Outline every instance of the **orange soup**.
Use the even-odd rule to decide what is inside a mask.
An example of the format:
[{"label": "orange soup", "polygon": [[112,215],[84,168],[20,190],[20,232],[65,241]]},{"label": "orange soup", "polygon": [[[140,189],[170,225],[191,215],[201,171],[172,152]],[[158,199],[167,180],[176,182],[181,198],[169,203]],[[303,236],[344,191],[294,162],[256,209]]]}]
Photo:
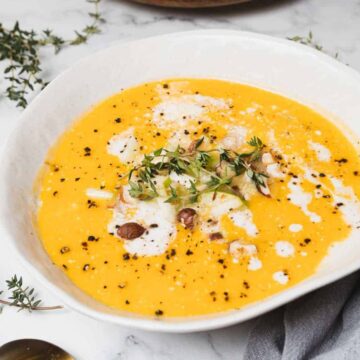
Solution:
[{"label": "orange soup", "polygon": [[97,105],[75,122],[59,139],[50,151],[39,177],[37,227],[44,246],[52,260],[81,289],[92,297],[108,306],[140,314],[161,317],[187,316],[214,313],[235,309],[277,293],[311,276],[334,243],[345,239],[360,226],[360,208],[359,155],[350,142],[335,125],[314,111],[292,100],[257,88],[219,80],[174,79],[145,84],[122,91]]}]

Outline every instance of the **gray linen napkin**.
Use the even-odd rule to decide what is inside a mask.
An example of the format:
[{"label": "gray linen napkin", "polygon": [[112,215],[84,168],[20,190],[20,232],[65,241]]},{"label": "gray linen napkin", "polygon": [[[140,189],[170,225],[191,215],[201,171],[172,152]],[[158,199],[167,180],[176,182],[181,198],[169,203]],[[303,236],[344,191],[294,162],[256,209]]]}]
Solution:
[{"label": "gray linen napkin", "polygon": [[244,360],[356,360],[360,360],[360,271],[347,277],[325,287],[315,291],[301,298],[259,318],[250,335]]}]

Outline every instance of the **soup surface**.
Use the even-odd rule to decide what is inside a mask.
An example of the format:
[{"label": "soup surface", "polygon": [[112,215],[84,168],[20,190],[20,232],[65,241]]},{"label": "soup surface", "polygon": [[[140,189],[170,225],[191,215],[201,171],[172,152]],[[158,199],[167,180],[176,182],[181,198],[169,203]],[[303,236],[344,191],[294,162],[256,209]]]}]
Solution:
[{"label": "soup surface", "polygon": [[186,316],[213,313],[238,308],[276,293],[303,280],[314,273],[332,244],[345,238],[360,228],[360,206],[359,157],[354,147],[332,123],[305,106],[269,92],[240,84],[215,80],[175,79],[145,84],[125,90],[98,104],[71,126],[60,138],[49,153],[39,177],[37,227],[44,246],[52,260],[80,288],[95,299],[114,308],[159,317]]}]

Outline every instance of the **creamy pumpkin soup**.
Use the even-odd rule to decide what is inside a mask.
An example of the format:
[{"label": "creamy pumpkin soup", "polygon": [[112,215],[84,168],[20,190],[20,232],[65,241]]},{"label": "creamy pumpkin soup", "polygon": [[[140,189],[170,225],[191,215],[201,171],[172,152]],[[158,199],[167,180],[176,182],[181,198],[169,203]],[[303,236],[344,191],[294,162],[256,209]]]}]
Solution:
[{"label": "creamy pumpkin soup", "polygon": [[65,132],[50,151],[40,175],[39,205],[37,217],[37,227],[44,246],[51,258],[79,288],[97,300],[112,307],[141,314],[170,317],[206,314],[236,309],[274,294],[305,279],[314,273],[331,245],[346,238],[360,227],[360,165],[358,153],[337,127],[309,108],[278,95],[245,85],[217,80],[176,79],[146,84],[122,91],[94,107]]}]

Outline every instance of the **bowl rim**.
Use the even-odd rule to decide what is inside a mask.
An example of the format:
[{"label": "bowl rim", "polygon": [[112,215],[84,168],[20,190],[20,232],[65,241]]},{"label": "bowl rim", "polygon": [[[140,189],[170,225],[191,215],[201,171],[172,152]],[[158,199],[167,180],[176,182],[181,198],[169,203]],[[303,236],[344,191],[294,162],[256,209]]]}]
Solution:
[{"label": "bowl rim", "polygon": [[[21,263],[41,285],[53,292],[65,306],[94,319],[138,329],[158,332],[179,333],[185,333],[217,329],[243,322],[270,311],[295,299],[352,273],[360,268],[360,264],[353,263],[333,274],[322,275],[320,279],[313,279],[309,283],[307,278],[301,282],[301,287],[294,286],[267,298],[267,302],[260,309],[256,307],[249,307],[245,313],[238,310],[233,310],[214,314],[214,317],[207,318],[195,317],[171,318],[162,320],[136,317],[125,317],[105,313],[92,309],[74,298],[49,280],[37,269],[31,263],[16,247],[6,221],[2,215],[0,218],[1,230],[6,238],[5,245],[9,246]],[[111,46],[95,52],[73,63],[69,68],[57,75],[54,79],[31,103],[22,113],[15,126],[6,140],[1,152],[2,163],[10,163],[5,156],[6,149],[15,139],[16,132],[26,120],[26,115],[54,85],[61,81],[63,76],[90,60],[98,54],[131,43],[136,43],[140,45],[149,41],[168,39],[185,36],[215,36],[219,37],[230,36],[251,40],[260,40],[270,43],[277,43],[295,49],[318,58],[334,69],[350,76],[360,84],[360,73],[329,56],[319,51],[304,45],[284,39],[251,32],[224,29],[196,30],[177,32],[168,34],[153,36],[141,39],[118,42]],[[285,298],[276,296],[290,290]]]}]

